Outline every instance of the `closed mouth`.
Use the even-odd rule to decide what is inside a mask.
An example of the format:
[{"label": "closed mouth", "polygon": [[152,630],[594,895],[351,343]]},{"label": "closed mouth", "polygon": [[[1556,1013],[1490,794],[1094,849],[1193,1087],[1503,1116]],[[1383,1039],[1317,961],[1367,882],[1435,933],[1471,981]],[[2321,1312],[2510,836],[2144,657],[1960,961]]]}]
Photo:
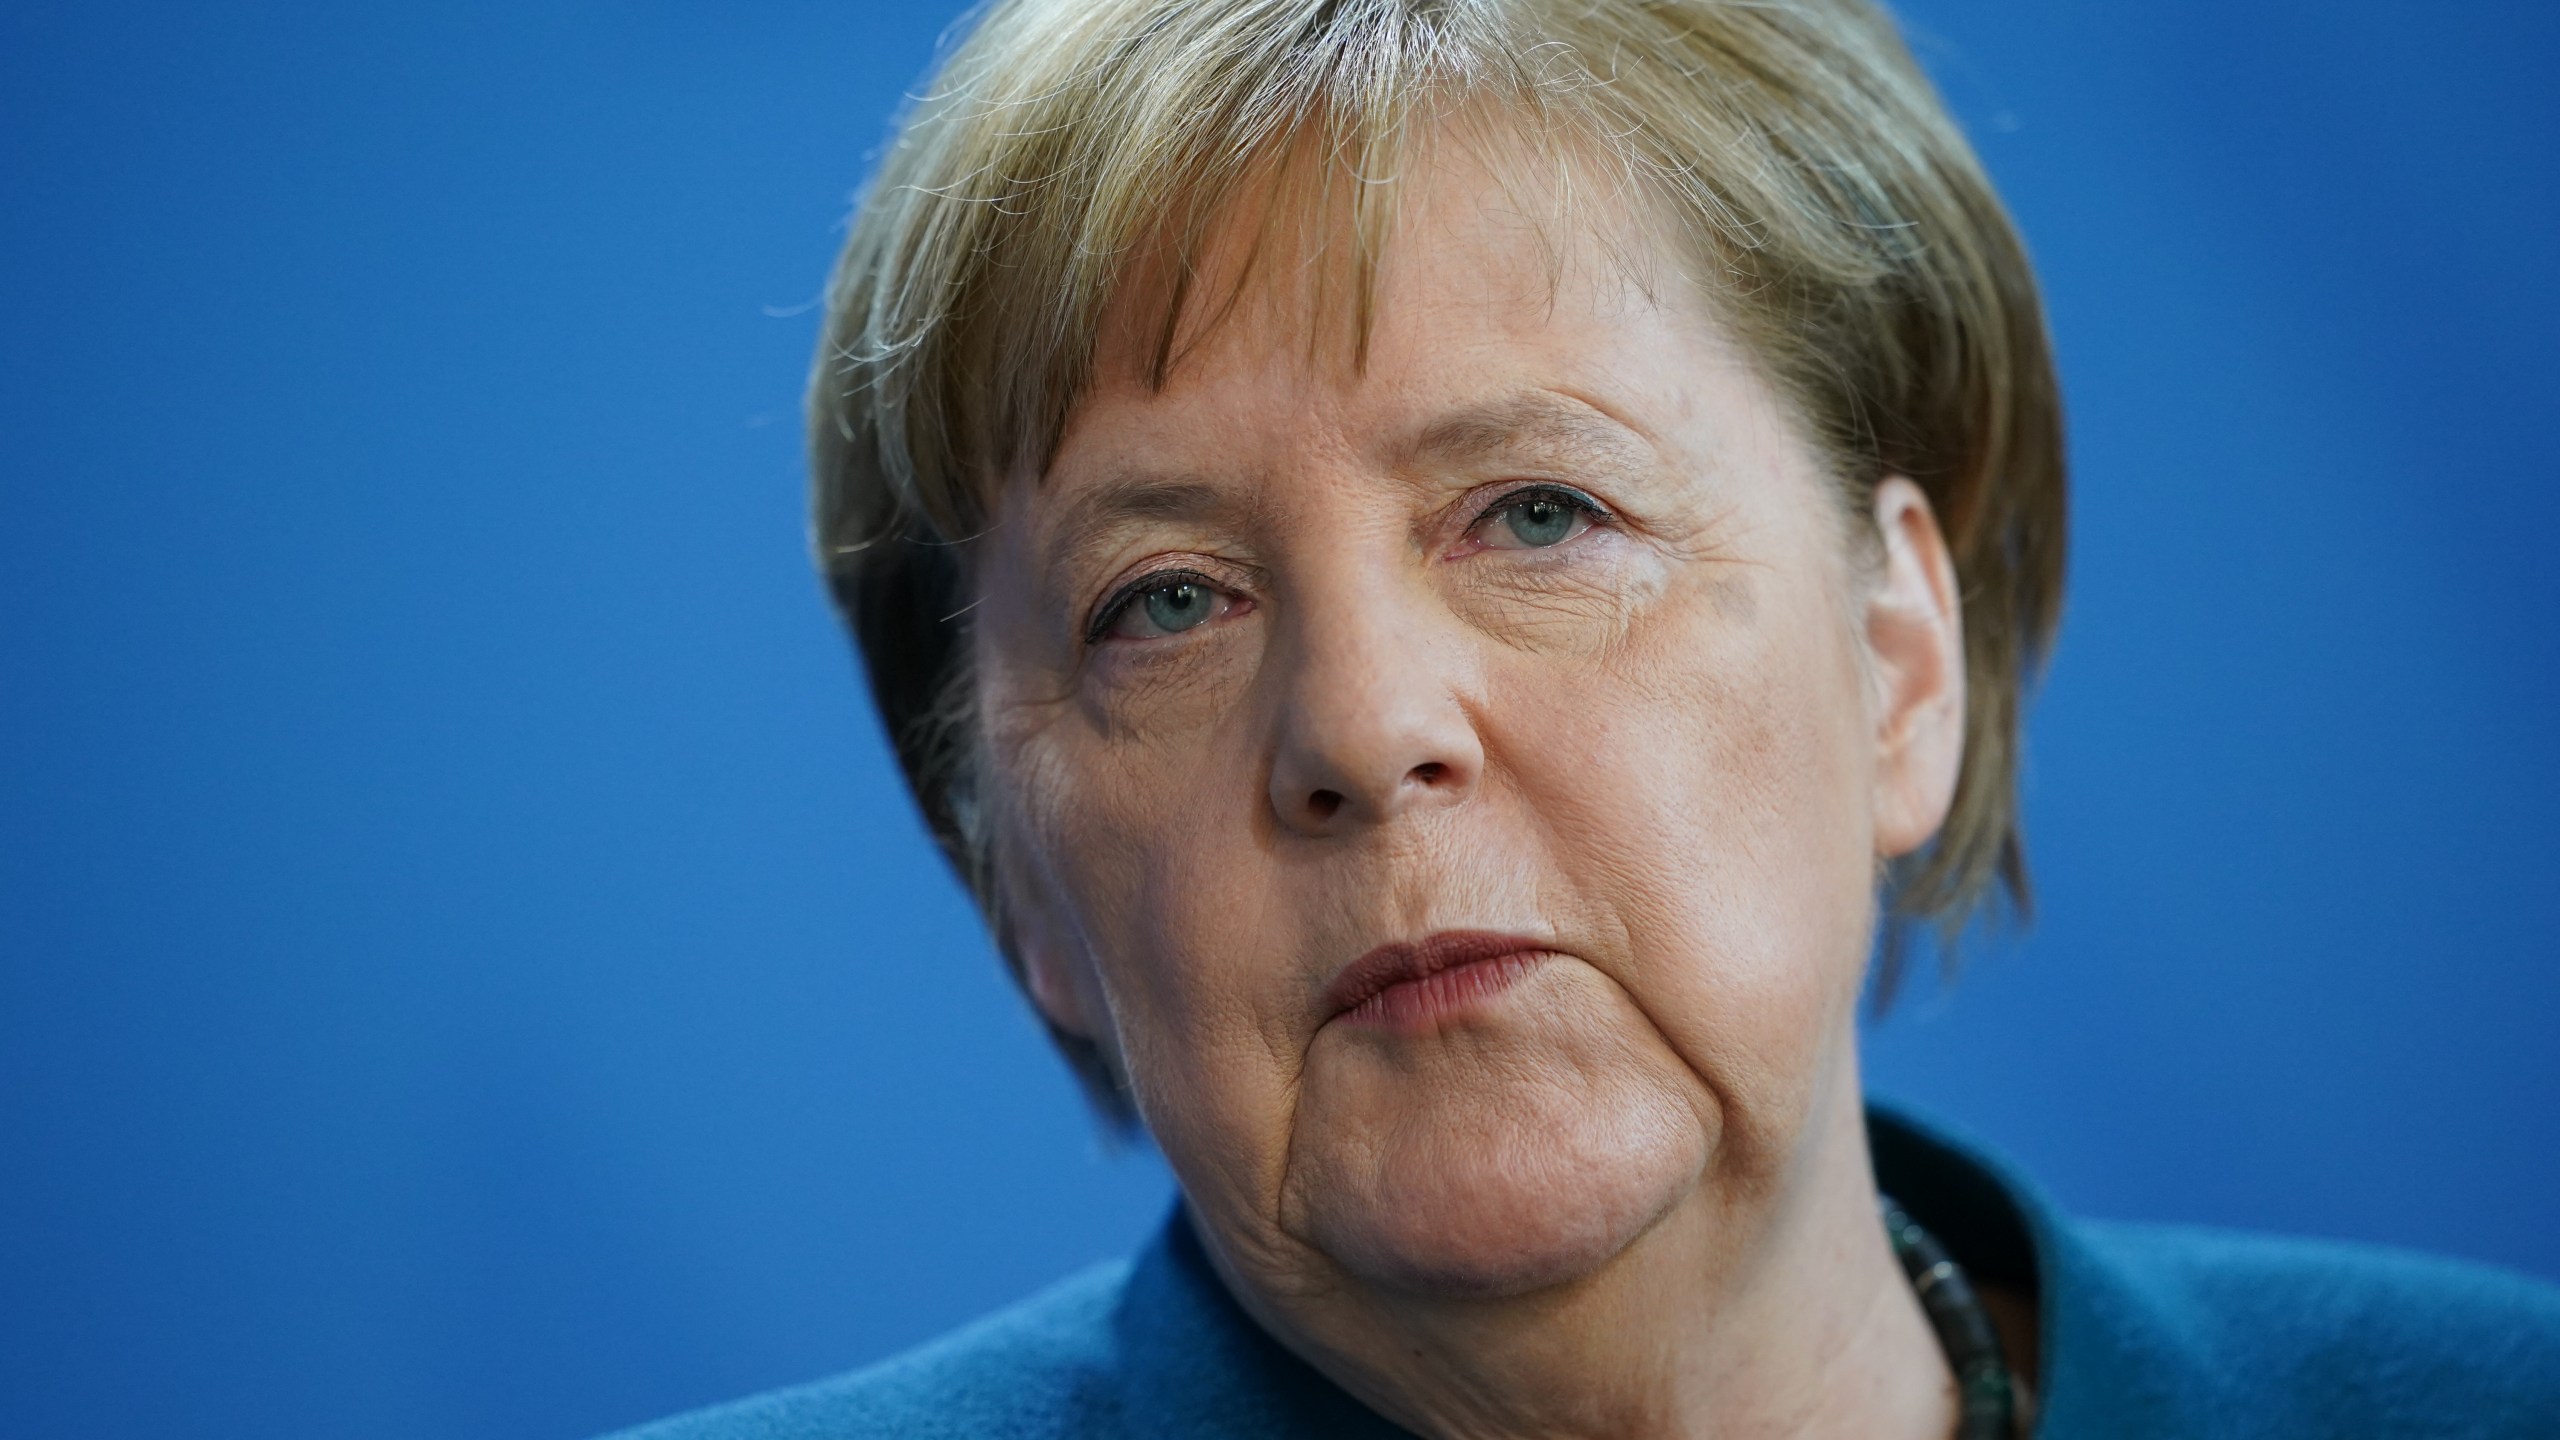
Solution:
[{"label": "closed mouth", "polygon": [[1346,967],[1326,990],[1327,1019],[1399,1028],[1425,1027],[1466,1004],[1498,993],[1554,952],[1550,943],[1529,937],[1482,932],[1442,932],[1413,943],[1399,942],[1376,947]]}]

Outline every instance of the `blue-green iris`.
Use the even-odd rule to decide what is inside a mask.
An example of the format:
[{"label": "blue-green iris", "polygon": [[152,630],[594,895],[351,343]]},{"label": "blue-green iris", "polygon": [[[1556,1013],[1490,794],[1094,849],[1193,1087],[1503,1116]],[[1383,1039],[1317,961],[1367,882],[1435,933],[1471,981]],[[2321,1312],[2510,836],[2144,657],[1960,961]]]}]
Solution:
[{"label": "blue-green iris", "polygon": [[1562,498],[1548,495],[1532,495],[1504,507],[1504,523],[1522,545],[1532,547],[1552,546],[1569,537],[1577,517],[1576,508]]},{"label": "blue-green iris", "polygon": [[1191,580],[1181,580],[1146,590],[1141,599],[1148,620],[1156,629],[1169,634],[1193,628],[1210,618],[1214,605],[1214,596],[1207,586]]}]

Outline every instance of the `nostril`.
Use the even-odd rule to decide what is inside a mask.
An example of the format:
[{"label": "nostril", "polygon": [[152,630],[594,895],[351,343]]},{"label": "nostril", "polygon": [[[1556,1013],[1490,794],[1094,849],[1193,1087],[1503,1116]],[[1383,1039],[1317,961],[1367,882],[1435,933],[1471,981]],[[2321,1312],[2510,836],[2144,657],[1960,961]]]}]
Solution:
[{"label": "nostril", "polygon": [[1337,813],[1344,803],[1344,797],[1338,792],[1328,789],[1318,789],[1309,794],[1308,807],[1313,818],[1319,822],[1328,821]]},{"label": "nostril", "polygon": [[1439,762],[1426,762],[1413,768],[1409,773],[1408,778],[1427,787],[1439,784],[1446,776],[1448,766]]}]

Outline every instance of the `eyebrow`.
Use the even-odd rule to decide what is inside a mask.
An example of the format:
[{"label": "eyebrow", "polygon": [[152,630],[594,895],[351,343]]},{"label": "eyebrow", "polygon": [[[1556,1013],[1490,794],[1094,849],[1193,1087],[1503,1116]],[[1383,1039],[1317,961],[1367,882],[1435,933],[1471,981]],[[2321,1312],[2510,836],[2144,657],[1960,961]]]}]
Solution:
[{"label": "eyebrow", "polygon": [[1434,419],[1422,429],[1408,449],[1407,459],[1454,463],[1483,460],[1525,449],[1638,461],[1654,458],[1653,446],[1640,432],[1584,401],[1550,390],[1535,389],[1468,406]]},{"label": "eyebrow", "polygon": [[1190,521],[1237,523],[1246,505],[1226,488],[1189,476],[1125,472],[1104,478],[1073,501],[1041,549],[1047,569],[1054,574],[1073,557],[1130,528],[1153,522]]},{"label": "eyebrow", "polygon": [[[1444,413],[1424,425],[1404,449],[1403,460],[1457,464],[1482,461],[1526,450],[1639,464],[1657,458],[1647,437],[1589,403],[1552,390],[1522,391]],[[1040,550],[1045,568],[1054,575],[1074,557],[1130,529],[1151,523],[1186,522],[1240,529],[1253,503],[1230,488],[1190,475],[1127,470],[1104,477],[1073,500]]]}]

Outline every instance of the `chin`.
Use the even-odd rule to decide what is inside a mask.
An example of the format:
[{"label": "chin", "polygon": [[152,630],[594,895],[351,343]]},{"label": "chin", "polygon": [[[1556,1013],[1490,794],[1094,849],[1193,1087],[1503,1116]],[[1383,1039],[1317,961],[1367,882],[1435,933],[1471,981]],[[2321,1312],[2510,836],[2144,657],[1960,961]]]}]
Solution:
[{"label": "chin", "polygon": [[1706,1171],[1711,1139],[1683,1066],[1635,1015],[1603,1015],[1550,998],[1429,1037],[1318,1047],[1301,1092],[1282,1207],[1286,1228],[1351,1274],[1389,1289],[1452,1298],[1499,1298],[1570,1284],[1609,1265],[1695,1187]]}]

